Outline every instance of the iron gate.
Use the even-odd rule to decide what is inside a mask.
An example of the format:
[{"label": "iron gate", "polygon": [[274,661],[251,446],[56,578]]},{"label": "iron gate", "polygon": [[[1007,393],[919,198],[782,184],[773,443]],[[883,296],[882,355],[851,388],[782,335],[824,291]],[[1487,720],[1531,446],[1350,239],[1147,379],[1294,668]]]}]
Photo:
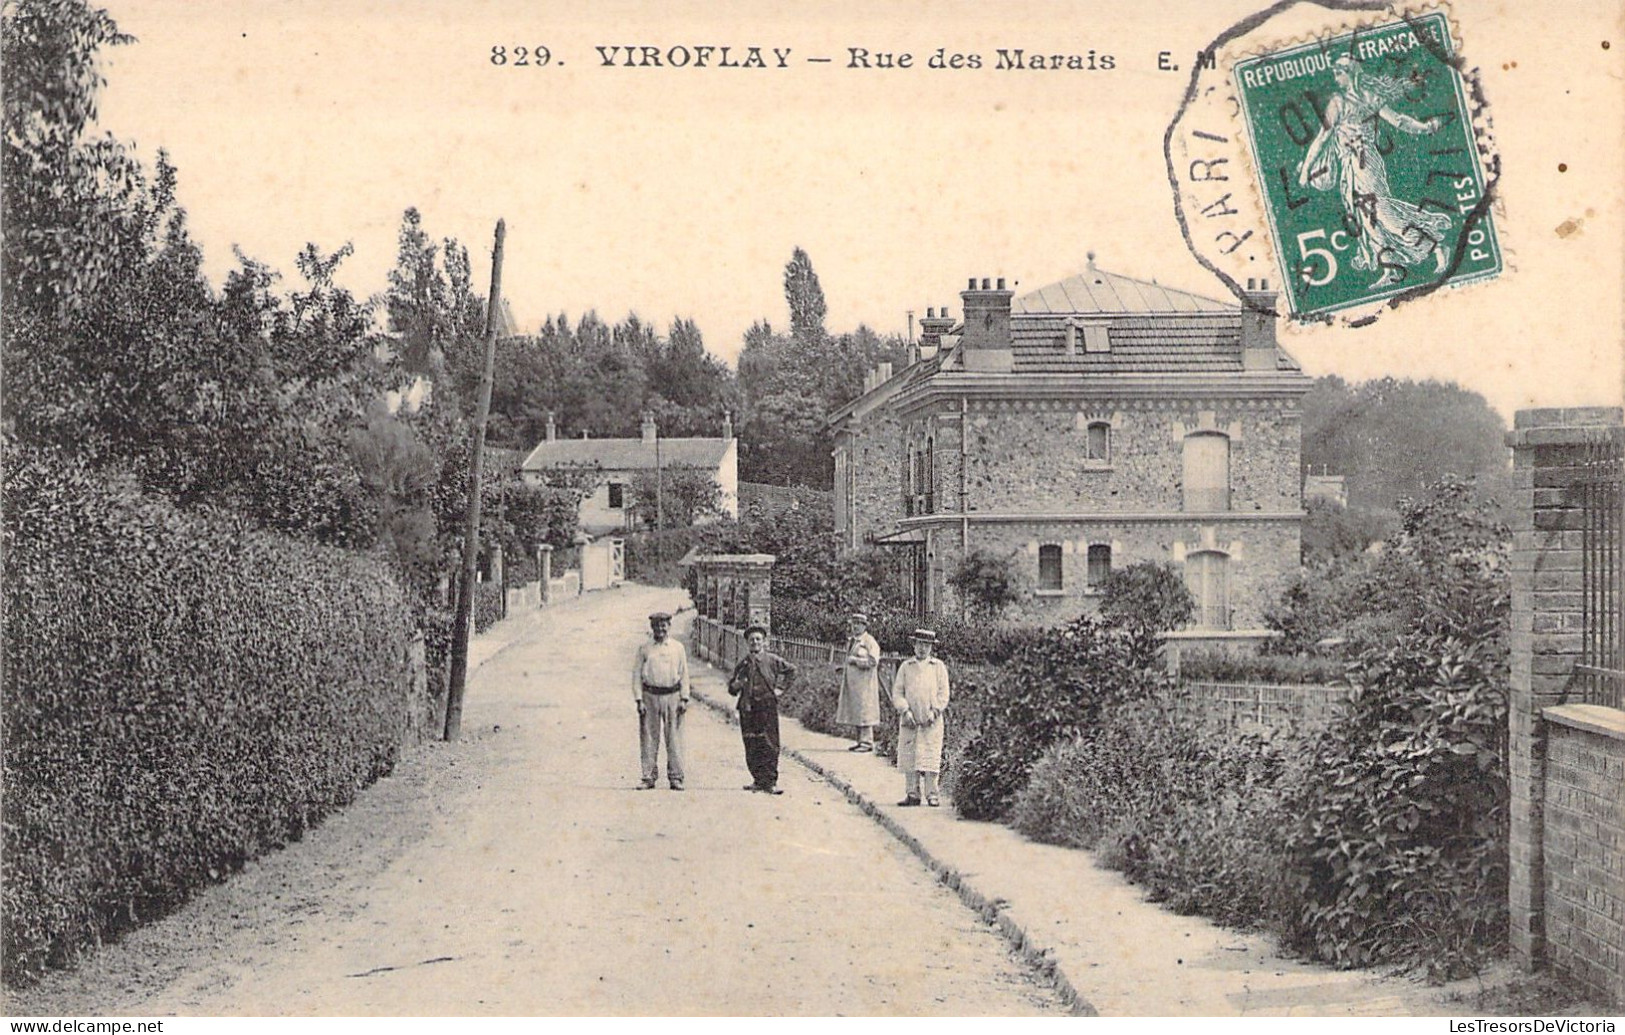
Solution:
[{"label": "iron gate", "polygon": [[1622,593],[1621,507],[1622,468],[1625,464],[1625,441],[1617,437],[1586,445],[1572,485],[1581,510],[1582,553],[1582,651],[1575,669],[1575,690],[1585,703],[1621,708],[1625,706],[1625,652],[1622,648],[1622,629],[1625,625],[1625,597]]}]

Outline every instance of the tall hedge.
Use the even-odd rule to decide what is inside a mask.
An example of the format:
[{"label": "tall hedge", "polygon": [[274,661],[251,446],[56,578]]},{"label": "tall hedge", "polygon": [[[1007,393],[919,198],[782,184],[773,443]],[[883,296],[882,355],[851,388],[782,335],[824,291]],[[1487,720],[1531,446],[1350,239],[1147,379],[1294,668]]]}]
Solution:
[{"label": "tall hedge", "polygon": [[0,740],[3,757],[3,969],[7,980],[25,979],[128,926],[162,912],[256,854],[293,839],[392,767],[410,706],[406,651],[411,624],[401,589],[381,562],[244,528],[226,518],[185,513],[74,471],[14,461],[8,465],[4,502],[4,661]]}]

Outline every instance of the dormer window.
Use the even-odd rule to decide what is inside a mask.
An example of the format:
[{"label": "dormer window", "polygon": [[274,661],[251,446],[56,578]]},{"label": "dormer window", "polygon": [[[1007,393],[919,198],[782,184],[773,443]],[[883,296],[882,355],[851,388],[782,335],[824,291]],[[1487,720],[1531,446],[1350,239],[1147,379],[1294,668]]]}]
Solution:
[{"label": "dormer window", "polygon": [[1085,353],[1104,353],[1110,351],[1109,329],[1106,323],[1084,323],[1081,328]]}]

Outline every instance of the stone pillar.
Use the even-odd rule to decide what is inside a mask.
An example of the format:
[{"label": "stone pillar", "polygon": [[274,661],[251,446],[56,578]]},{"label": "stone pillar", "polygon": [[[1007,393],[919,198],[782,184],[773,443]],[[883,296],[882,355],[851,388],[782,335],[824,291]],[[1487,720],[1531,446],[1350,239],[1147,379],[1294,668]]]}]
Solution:
[{"label": "stone pillar", "polygon": [[492,543],[489,548],[489,564],[490,582],[498,587],[500,603],[500,616],[506,618],[508,614],[507,589],[504,566],[503,549],[499,543]]},{"label": "stone pillar", "polygon": [[1514,517],[1511,574],[1510,695],[1509,699],[1510,867],[1509,877],[1510,941],[1514,959],[1530,970],[1542,964],[1546,953],[1545,873],[1543,849],[1547,768],[1547,734],[1541,710],[1559,704],[1570,682],[1582,642],[1582,534],[1578,506],[1568,490],[1574,475],[1567,469],[1583,459],[1586,445],[1617,434],[1623,416],[1620,408],[1531,409],[1518,412],[1506,443],[1513,448]]},{"label": "stone pillar", "polygon": [[551,555],[553,551],[553,546],[547,544],[543,544],[538,547],[538,556],[537,560],[540,582],[540,599],[542,606],[547,606],[551,601]]},{"label": "stone pillar", "polygon": [[772,594],[771,575],[775,558],[769,555],[750,555],[739,559],[740,578],[745,587],[744,601],[744,625],[760,624],[771,629]]}]

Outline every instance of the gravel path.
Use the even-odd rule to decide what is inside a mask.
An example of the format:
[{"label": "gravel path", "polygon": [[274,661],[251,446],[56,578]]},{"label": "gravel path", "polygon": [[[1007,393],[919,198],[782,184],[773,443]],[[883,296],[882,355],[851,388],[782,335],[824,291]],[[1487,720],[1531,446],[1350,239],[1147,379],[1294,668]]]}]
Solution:
[{"label": "gravel path", "polygon": [[515,620],[518,640],[479,669],[469,694],[463,743],[417,750],[388,778],[298,844],[252,865],[175,913],[6,1002],[10,1014],[235,1015],[636,1015],[1032,1015],[1065,1013],[1055,995],[1009,954],[1003,942],[926,873],[914,857],[819,779],[786,759],[782,798],[748,794],[737,731],[697,706],[687,716],[689,778],[686,792],[638,791],[635,720],[628,687],[630,658],[651,610],[680,602],[679,591],[626,587]]}]

